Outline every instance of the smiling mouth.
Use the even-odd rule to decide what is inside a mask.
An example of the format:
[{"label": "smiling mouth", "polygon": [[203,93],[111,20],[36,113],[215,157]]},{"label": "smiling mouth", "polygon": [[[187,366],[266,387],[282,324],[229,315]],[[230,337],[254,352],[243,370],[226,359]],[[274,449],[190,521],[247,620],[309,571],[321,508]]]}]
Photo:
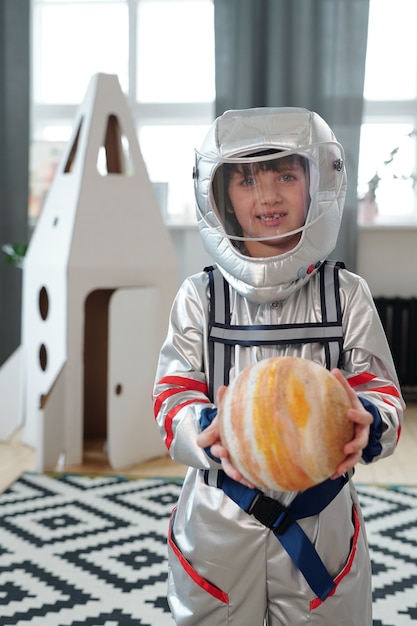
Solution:
[{"label": "smiling mouth", "polygon": [[262,221],[275,221],[285,217],[286,214],[284,213],[276,213],[278,214],[260,215],[259,214],[258,219],[260,219]]}]

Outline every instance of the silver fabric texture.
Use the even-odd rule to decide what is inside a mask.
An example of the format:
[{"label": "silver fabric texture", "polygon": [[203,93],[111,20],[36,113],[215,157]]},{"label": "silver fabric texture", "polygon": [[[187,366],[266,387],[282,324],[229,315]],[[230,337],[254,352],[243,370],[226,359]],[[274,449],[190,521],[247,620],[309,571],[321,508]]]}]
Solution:
[{"label": "silver fabric texture", "polygon": [[[154,392],[157,424],[173,459],[189,467],[172,526],[176,550],[170,548],[169,601],[176,623],[185,626],[214,626],[222,624],[262,626],[266,614],[270,626],[301,624],[336,624],[340,626],[372,626],[371,610],[370,563],[364,528],[354,487],[351,481],[321,514],[299,522],[312,541],[331,574],[339,578],[335,593],[318,605],[311,590],[274,535],[225,496],[221,490],[204,484],[202,470],[220,468],[196,443],[202,409],[210,406],[204,387],[208,370],[208,319],[209,297],[207,272],[202,272],[185,280],[173,304],[167,336],[160,355]],[[398,391],[399,386],[388,345],[367,284],[361,277],[342,269],[339,274],[344,336],[342,370],[360,396],[371,401],[379,410],[382,418],[381,451],[373,461],[389,456],[395,449],[402,420],[404,404]],[[321,321],[319,278],[314,272],[303,285],[289,292],[285,300],[270,294],[269,301],[255,302],[230,285],[232,323],[261,325]],[[314,343],[302,345],[235,347],[231,379],[248,366],[265,358],[281,355],[296,355],[326,365],[322,346]],[[358,512],[360,525],[354,555],[351,545],[355,530],[351,515],[354,505]],[[287,505],[296,493],[268,493]],[[218,590],[227,595],[227,601],[218,597]]]}]

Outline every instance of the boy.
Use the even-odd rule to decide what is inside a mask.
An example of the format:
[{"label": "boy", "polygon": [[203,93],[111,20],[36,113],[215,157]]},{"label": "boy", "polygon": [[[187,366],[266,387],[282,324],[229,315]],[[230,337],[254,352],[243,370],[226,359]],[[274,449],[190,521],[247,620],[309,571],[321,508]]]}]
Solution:
[{"label": "boy", "polygon": [[[220,625],[261,626],[266,618],[269,626],[304,624],[371,626],[371,568],[362,517],[351,475],[357,461],[369,463],[393,453],[398,439],[404,406],[386,339],[366,283],[337,263],[325,261],[337,242],[346,188],[343,150],[326,123],[317,114],[298,108],[260,108],[227,112],[215,121],[196,159],[195,184],[198,223],[204,244],[217,266],[185,280],[173,304],[167,337],[161,351],[155,385],[155,416],[171,457],[189,467],[178,503],[173,513],[169,533],[169,604],[177,625],[215,626]],[[332,370],[348,391],[352,406],[347,416],[355,423],[355,438],[345,446],[346,457],[330,480],[303,492],[261,492],[245,482],[229,460],[219,436],[217,418],[225,385],[245,367],[267,357],[291,355],[313,360]]]}]

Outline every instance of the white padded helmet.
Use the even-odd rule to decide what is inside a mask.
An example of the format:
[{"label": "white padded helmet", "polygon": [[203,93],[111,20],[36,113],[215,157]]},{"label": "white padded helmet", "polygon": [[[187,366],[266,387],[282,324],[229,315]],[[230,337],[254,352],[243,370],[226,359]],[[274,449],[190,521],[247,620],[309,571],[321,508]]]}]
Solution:
[{"label": "white padded helmet", "polygon": [[[340,227],[346,191],[346,177],[343,148],[337,141],[331,129],[318,114],[305,109],[304,108],[262,108],[228,111],[214,121],[200,150],[196,152],[195,187],[197,219],[204,246],[227,280],[244,296],[253,301],[261,303],[281,299],[304,284],[335,247]],[[293,232],[302,232],[298,244],[289,252],[266,258],[249,257],[240,244],[253,237],[258,240],[263,238],[232,231],[227,225],[224,214],[213,185],[216,175],[225,163],[257,163],[261,160],[270,160],[295,154],[301,156],[308,165],[309,201],[304,225]],[[277,229],[274,238],[288,237]]]}]

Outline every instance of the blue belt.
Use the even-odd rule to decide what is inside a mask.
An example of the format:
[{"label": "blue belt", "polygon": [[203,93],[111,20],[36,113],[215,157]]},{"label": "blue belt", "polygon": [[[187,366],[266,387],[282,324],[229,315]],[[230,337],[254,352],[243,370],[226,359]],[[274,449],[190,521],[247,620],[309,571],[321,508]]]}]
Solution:
[{"label": "blue belt", "polygon": [[249,488],[229,478],[223,471],[219,471],[217,486],[247,513],[252,515],[265,526],[271,529],[297,567],[302,573],[311,588],[319,599],[323,600],[331,593],[335,586],[335,582],[323,563],[313,544],[296,521],[303,518],[317,515],[333,500],[349,480],[350,475],[346,474],[335,480],[329,479],[299,494],[287,507],[256,489]]}]

